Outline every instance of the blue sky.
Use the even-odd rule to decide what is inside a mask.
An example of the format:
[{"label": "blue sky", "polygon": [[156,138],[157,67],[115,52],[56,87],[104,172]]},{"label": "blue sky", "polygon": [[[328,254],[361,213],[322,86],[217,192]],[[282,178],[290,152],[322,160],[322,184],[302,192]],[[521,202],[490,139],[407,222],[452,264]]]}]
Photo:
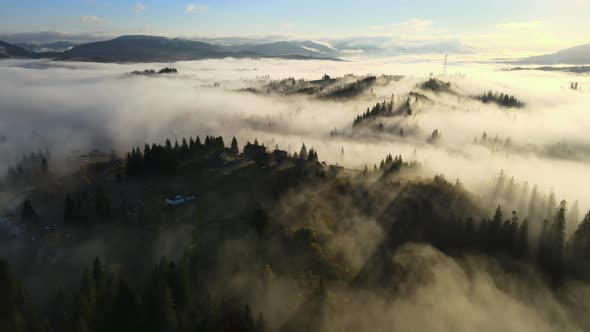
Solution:
[{"label": "blue sky", "polygon": [[336,38],[346,36],[390,36],[407,40],[418,40],[457,39],[471,43],[476,42],[495,44],[508,43],[511,48],[523,43],[538,47],[551,47],[562,44],[582,42],[590,30],[590,0],[505,0],[485,1],[451,0],[447,1],[429,0],[367,0],[363,1],[309,0],[249,0],[209,0],[197,1],[175,0],[0,0],[0,33],[54,31],[69,34],[89,34],[116,35],[137,33],[192,37],[281,35],[304,38]]}]

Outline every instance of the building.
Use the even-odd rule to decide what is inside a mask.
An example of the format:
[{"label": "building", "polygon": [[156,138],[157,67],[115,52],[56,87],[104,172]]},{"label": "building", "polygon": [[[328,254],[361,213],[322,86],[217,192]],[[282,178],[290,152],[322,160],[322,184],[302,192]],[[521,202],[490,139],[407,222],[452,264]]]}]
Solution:
[{"label": "building", "polygon": [[258,159],[264,157],[266,154],[266,149],[264,146],[251,144],[252,143],[248,143],[243,149],[243,154],[248,158],[254,159]]},{"label": "building", "polygon": [[7,216],[0,216],[0,236],[3,235],[7,236],[14,237],[18,236],[21,232],[21,228]]},{"label": "building", "polygon": [[165,201],[167,205],[172,206],[176,206],[184,204],[194,200],[196,198],[193,196],[184,196],[178,195],[172,199],[166,199]]},{"label": "building", "polygon": [[274,150],[272,154],[274,158],[277,163],[281,163],[288,159],[288,153],[287,151],[279,150]]}]

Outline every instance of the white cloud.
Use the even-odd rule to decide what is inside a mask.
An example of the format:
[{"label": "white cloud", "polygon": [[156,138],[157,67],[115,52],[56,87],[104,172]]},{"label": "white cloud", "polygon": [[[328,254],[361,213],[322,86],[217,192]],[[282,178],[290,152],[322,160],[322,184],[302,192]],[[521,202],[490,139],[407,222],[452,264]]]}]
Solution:
[{"label": "white cloud", "polygon": [[375,30],[386,30],[396,32],[422,32],[431,31],[433,26],[433,21],[424,19],[413,19],[411,20],[397,23],[382,25],[371,26],[370,29]]},{"label": "white cloud", "polygon": [[108,19],[95,16],[81,16],[80,19],[81,22],[87,24],[104,24],[109,23],[109,20]]},{"label": "white cloud", "polygon": [[285,29],[291,29],[293,26],[293,24],[289,22],[285,21],[281,21],[283,22],[280,22],[280,26]]},{"label": "white cloud", "polygon": [[510,22],[498,24],[497,27],[498,29],[506,31],[523,31],[538,30],[542,28],[543,26],[543,22],[539,21],[526,21],[522,22]]},{"label": "white cloud", "polygon": [[200,5],[192,4],[188,4],[185,9],[185,13],[203,13],[208,11],[208,6],[206,5]]},{"label": "white cloud", "polygon": [[299,46],[304,49],[312,52],[320,53],[322,52],[317,49],[309,47],[303,46]]},{"label": "white cloud", "polygon": [[348,55],[353,55],[364,54],[365,52],[361,49],[343,49],[345,50],[341,50],[340,53]]},{"label": "white cloud", "polygon": [[313,42],[320,45],[324,46],[333,50],[335,50],[337,49],[333,47],[330,43],[322,41],[312,40],[312,42]]},{"label": "white cloud", "polygon": [[140,13],[144,12],[146,10],[146,6],[140,2],[137,2],[133,7],[132,9],[134,12],[139,14]]}]

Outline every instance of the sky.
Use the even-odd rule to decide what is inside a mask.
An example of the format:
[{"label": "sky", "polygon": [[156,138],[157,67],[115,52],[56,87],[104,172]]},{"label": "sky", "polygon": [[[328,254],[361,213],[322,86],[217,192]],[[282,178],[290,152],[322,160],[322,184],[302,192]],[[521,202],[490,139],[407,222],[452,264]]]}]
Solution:
[{"label": "sky", "polygon": [[508,49],[517,52],[549,52],[590,42],[590,0],[501,0],[489,1],[465,0],[347,0],[297,0],[256,0],[140,0],[0,0],[0,35],[37,32],[54,32],[79,39],[104,38],[126,34],[149,34],[173,37],[202,37],[253,36],[260,37],[274,35],[297,39],[335,39],[356,36],[384,36],[406,42],[457,40],[479,49]]}]

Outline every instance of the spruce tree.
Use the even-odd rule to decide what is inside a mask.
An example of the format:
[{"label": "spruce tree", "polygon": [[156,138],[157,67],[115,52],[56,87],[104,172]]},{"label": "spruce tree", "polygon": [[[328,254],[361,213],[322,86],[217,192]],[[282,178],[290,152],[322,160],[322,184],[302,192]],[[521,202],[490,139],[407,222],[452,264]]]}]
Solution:
[{"label": "spruce tree", "polygon": [[308,154],[307,149],[305,145],[305,143],[303,143],[299,153],[299,158],[303,159],[307,159],[308,158]]},{"label": "spruce tree", "polygon": [[34,209],[33,209],[32,205],[28,199],[26,199],[23,204],[22,215],[22,220],[26,221],[30,221],[34,222],[38,221],[38,216]]},{"label": "spruce tree", "polygon": [[237,140],[234,135],[233,139],[232,137],[231,145],[230,149],[233,156],[238,156],[239,154],[239,149]]}]

